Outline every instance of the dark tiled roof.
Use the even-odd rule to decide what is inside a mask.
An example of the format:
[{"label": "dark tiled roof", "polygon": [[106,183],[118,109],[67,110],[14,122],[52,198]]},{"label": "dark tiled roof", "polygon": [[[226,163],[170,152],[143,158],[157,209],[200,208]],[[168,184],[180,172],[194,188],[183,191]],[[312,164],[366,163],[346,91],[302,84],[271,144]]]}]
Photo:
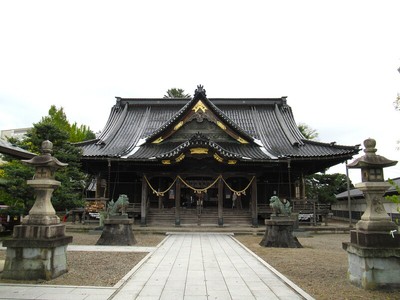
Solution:
[{"label": "dark tiled roof", "polygon": [[177,151],[184,149],[186,144],[167,139],[159,144],[153,143],[156,138],[172,128],[191,110],[198,99],[203,100],[216,117],[234,132],[250,143],[231,142],[210,140],[208,145],[221,153],[225,151],[227,157],[250,159],[254,161],[262,161],[286,157],[290,157],[294,159],[318,159],[338,157],[345,157],[350,158],[359,152],[359,146],[343,146],[306,140],[297,128],[291,109],[286,102],[286,98],[210,98],[195,96],[191,99],[141,99],[117,98],[117,103],[113,107],[105,127],[98,139],[78,144],[83,148],[84,157],[119,157],[138,160],[176,156]]},{"label": "dark tiled roof", "polygon": [[0,153],[9,155],[17,158],[20,159],[24,158],[25,159],[34,157],[37,154],[34,154],[26,150],[19,147],[15,146],[4,140],[0,139]]},{"label": "dark tiled roof", "polygon": [[[350,193],[350,198],[353,199],[360,199],[364,198],[364,195],[362,191],[354,188],[349,191]],[[348,199],[348,192],[346,191],[335,195],[335,196],[337,200],[344,200]],[[395,187],[394,186],[390,186],[383,196],[398,194]],[[394,178],[393,181],[395,185],[400,186],[400,178]]]}]

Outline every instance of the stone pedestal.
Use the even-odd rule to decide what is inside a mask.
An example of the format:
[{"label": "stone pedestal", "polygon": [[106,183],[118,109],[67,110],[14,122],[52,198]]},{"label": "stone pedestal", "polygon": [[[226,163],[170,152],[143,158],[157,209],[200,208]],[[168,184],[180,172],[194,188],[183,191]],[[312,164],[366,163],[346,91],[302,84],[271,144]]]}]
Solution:
[{"label": "stone pedestal", "polygon": [[137,242],[134,236],[133,231],[133,220],[128,218],[127,216],[115,216],[111,218],[104,220],[104,225],[101,237],[99,239],[95,245],[121,245],[119,246],[128,245],[135,245]]},{"label": "stone pedestal", "polygon": [[356,225],[356,229],[363,231],[383,232],[387,232],[397,229],[397,225],[392,222],[384,207],[383,202],[383,197],[384,193],[388,190],[391,185],[386,182],[363,182],[355,185],[355,187],[363,192],[366,202],[366,209],[362,216],[360,221]]},{"label": "stone pedestal", "polygon": [[347,251],[348,255],[348,278],[351,283],[367,290],[384,289],[400,289],[400,248],[398,247],[387,248],[369,247],[363,247],[359,245],[351,243],[343,243],[343,249]]},{"label": "stone pedestal", "polygon": [[36,156],[30,160],[21,161],[24,163],[35,167],[35,176],[33,180],[28,180],[27,184],[34,188],[35,202],[29,213],[29,215],[23,219],[22,225],[14,226],[13,239],[4,241],[3,244],[7,248],[6,257],[2,278],[6,279],[21,280],[39,280],[37,279],[49,280],[57,277],[67,272],[67,263],[66,252],[68,243],[72,242],[72,237],[65,236],[65,225],[60,224],[60,219],[56,214],[51,201],[52,193],[61,183],[55,179],[55,171],[60,168],[68,166],[51,156],[53,144],[49,141],[42,142],[42,155]]},{"label": "stone pedestal", "polygon": [[58,181],[51,178],[43,178],[39,179],[29,180],[28,179],[27,184],[33,187],[35,196],[35,202],[30,211],[29,210],[29,215],[25,217],[22,223],[24,224],[45,225],[52,225],[59,224],[60,220],[55,211],[53,206],[51,202],[51,198],[54,190],[62,184]]},{"label": "stone pedestal", "polygon": [[[400,236],[397,232],[392,235],[389,230],[385,231],[368,231],[356,229],[350,232],[350,243],[343,243],[343,249],[347,251],[348,255],[348,278],[351,283],[355,285],[368,290],[381,289],[400,289]],[[394,223],[390,227],[396,226]]]},{"label": "stone pedestal", "polygon": [[56,225],[19,225],[14,227],[13,239],[3,241],[3,246],[7,247],[6,258],[2,278],[16,280],[36,280],[41,279],[46,280],[50,280],[59,276],[67,272],[67,264],[66,255],[67,245],[72,241],[72,237],[65,236],[65,225],[58,224]]},{"label": "stone pedestal", "polygon": [[383,182],[364,182],[355,185],[357,188],[363,191],[367,204],[366,210],[362,216],[360,221],[356,224],[356,229],[350,232],[350,243],[343,243],[343,249],[347,251],[348,255],[348,273],[349,281],[355,285],[368,290],[381,289],[400,289],[400,236],[398,232],[398,227],[390,218],[384,209],[382,196],[386,190],[390,187],[390,184]]},{"label": "stone pedestal", "polygon": [[293,228],[295,224],[295,221],[289,217],[281,217],[271,217],[271,219],[265,221],[266,226],[266,230],[263,238],[259,245],[266,247],[291,248],[302,248],[302,246],[297,239],[293,234]]}]

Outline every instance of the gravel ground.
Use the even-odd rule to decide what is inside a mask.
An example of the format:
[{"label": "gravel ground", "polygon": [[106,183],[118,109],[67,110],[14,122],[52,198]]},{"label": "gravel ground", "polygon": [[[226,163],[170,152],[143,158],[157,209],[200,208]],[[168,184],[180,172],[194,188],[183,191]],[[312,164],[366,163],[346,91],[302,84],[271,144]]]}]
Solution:
[{"label": "gravel ground", "polygon": [[349,241],[349,234],[318,234],[311,237],[298,238],[303,248],[290,249],[284,248],[268,248],[259,246],[262,236],[238,235],[235,237],[248,248],[316,299],[400,299],[400,292],[366,291],[350,284],[347,279],[347,272],[348,264],[346,251],[342,250],[342,242]]},{"label": "gravel ground", "polygon": [[[139,262],[148,254],[146,253],[102,252],[94,252],[68,251],[67,256],[68,272],[50,281],[25,281],[25,282],[0,279],[0,282],[17,283],[29,283],[55,285],[97,286],[113,286],[121,279]],[[137,241],[136,246],[157,246],[165,237],[165,235],[155,234],[134,234]],[[78,245],[95,245],[100,236],[95,234],[77,233],[70,233],[69,231],[68,236],[73,235],[73,244]],[[0,251],[0,260],[5,260],[5,251]]]},{"label": "gravel ground", "polygon": [[[318,234],[311,237],[298,238],[304,248],[296,249],[272,248],[261,247],[259,243],[263,236],[247,235],[236,235],[237,239],[247,247],[308,293],[317,299],[400,299],[400,292],[365,291],[350,284],[347,280],[347,254],[342,248],[342,242],[350,240],[348,234]],[[137,263],[147,254],[143,253],[117,253],[95,252],[68,252],[68,262],[69,272],[53,280],[40,283],[49,284],[99,286],[112,286],[116,283]],[[134,234],[140,246],[157,246],[166,236],[157,234]],[[74,236],[73,244],[94,245],[100,236],[82,233],[67,233]],[[0,260],[5,259],[5,251],[0,251]],[[118,254],[118,259],[114,258]]]}]

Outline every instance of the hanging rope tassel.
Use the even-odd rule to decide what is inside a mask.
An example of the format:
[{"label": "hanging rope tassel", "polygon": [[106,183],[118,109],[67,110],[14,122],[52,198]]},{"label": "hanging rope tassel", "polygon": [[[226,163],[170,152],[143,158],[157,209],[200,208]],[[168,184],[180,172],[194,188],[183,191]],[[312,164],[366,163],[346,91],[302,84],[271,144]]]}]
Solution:
[{"label": "hanging rope tassel", "polygon": [[145,179],[152,192],[158,196],[164,196],[174,185],[177,179],[178,179],[187,187],[194,191],[194,193],[206,193],[210,188],[216,184],[219,179],[223,179],[222,180],[229,190],[234,193],[238,196],[242,195],[246,195],[246,190],[250,187],[252,183],[255,178],[255,176],[252,177],[249,183],[244,189],[240,190],[236,190],[231,187],[222,176],[223,175],[219,175],[209,186],[202,188],[196,188],[192,186],[178,175],[174,180],[172,184],[165,190],[160,192],[155,189],[151,184],[147,178],[148,177],[144,176]]},{"label": "hanging rope tassel", "polygon": [[151,190],[152,190],[153,194],[156,194],[158,196],[164,196],[164,194],[168,192],[174,185],[178,177],[176,177],[171,185],[165,190],[160,192],[154,189],[150,182],[149,181],[145,175],[144,177],[147,183]]}]

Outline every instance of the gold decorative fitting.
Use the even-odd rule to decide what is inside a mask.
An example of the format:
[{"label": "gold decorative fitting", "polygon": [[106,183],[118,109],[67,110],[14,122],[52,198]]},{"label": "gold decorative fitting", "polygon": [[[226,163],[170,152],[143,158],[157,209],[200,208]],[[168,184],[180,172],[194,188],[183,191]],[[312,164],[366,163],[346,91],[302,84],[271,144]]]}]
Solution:
[{"label": "gold decorative fitting", "polygon": [[208,149],[206,148],[191,148],[190,151],[191,154],[208,154]]},{"label": "gold decorative fitting", "polygon": [[222,123],[223,122],[217,121],[217,124],[221,129],[226,130],[226,126]]},{"label": "gold decorative fitting", "polygon": [[172,163],[171,162],[170,160],[162,160],[162,164],[168,165]]},{"label": "gold decorative fitting", "polygon": [[175,132],[176,131],[181,127],[182,127],[183,123],[183,121],[180,121],[174,128]]},{"label": "gold decorative fitting", "polygon": [[163,139],[164,138],[160,137],[159,138],[153,141],[152,143],[157,144],[163,141]]},{"label": "gold decorative fitting", "polygon": [[248,144],[248,142],[242,138],[240,136],[239,138],[238,136],[237,141],[243,144]]},{"label": "gold decorative fitting", "polygon": [[218,161],[219,162],[223,162],[223,158],[221,157],[216,153],[214,155],[214,159]]},{"label": "gold decorative fitting", "polygon": [[237,163],[237,160],[228,160],[228,163],[229,165],[233,165]]},{"label": "gold decorative fitting", "polygon": [[199,100],[195,106],[194,106],[192,110],[195,112],[198,112],[198,110],[202,110],[204,114],[206,112],[207,108],[201,100]]},{"label": "gold decorative fitting", "polygon": [[182,161],[185,157],[185,156],[183,153],[174,160],[177,162],[178,162]]}]

